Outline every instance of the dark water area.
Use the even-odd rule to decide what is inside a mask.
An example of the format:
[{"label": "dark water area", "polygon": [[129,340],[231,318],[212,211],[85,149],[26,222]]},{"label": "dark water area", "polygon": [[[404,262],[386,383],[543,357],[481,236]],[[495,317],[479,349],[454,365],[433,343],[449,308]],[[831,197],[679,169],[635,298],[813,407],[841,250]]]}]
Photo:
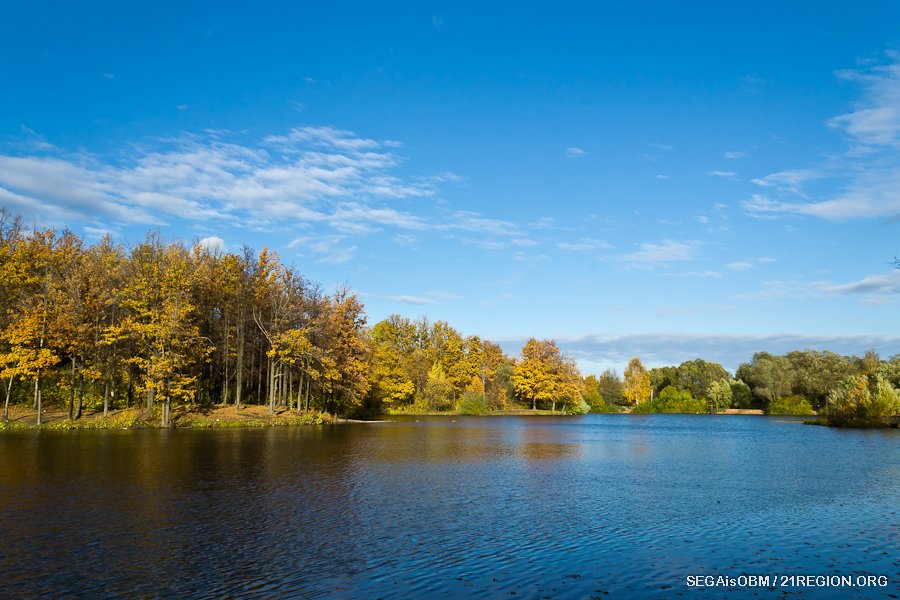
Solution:
[{"label": "dark water area", "polygon": [[[752,416],[591,415],[571,418],[411,418],[388,423],[237,430],[22,432],[0,434],[0,597],[337,598],[416,597],[554,598],[623,597],[746,597],[883,598],[900,596],[900,431],[835,430],[784,419]],[[840,587],[785,587],[775,578],[768,587],[689,587],[689,576],[885,576],[888,585]]]}]

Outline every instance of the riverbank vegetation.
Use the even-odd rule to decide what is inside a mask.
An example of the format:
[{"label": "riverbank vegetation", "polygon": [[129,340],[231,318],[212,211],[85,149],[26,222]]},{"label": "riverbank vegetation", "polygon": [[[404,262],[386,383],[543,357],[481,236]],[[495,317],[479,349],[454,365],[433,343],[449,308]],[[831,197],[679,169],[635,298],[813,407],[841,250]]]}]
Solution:
[{"label": "riverbank vegetation", "polygon": [[[648,370],[636,356],[621,376],[611,371],[584,377],[553,340],[529,339],[514,358],[497,345],[476,335],[465,336],[445,322],[394,315],[370,327],[361,300],[344,287],[327,294],[266,248],[229,253],[207,243],[166,242],[156,232],[128,248],[107,237],[89,245],[70,231],[26,230],[19,221],[0,209],[0,370],[4,422],[11,422],[10,411],[30,410],[36,427],[61,410],[69,426],[133,418],[131,425],[205,426],[204,413],[229,407],[266,412],[262,423],[322,421],[324,415],[421,414],[447,412],[476,415],[514,411],[548,414],[599,412],[719,413],[729,409],[761,409],[772,414],[819,414],[831,424],[852,426],[895,423],[900,407],[900,357],[885,361],[872,353],[857,358],[809,349],[780,356],[760,352],[731,375],[719,364],[700,359]],[[232,421],[254,426],[243,416]]]}]

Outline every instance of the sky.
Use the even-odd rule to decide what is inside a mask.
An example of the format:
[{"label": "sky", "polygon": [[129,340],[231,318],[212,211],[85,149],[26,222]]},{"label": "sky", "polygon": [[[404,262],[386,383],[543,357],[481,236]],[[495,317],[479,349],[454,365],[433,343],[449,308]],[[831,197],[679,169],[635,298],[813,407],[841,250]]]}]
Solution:
[{"label": "sky", "polygon": [[859,355],[872,348],[886,358],[900,352],[900,271],[892,266],[900,248],[900,8],[897,2],[615,3],[485,2],[77,2],[6,1],[0,28],[0,205],[35,226],[68,227],[93,242],[108,233],[127,244],[141,241],[149,230],[228,251],[267,247],[327,291],[344,284],[360,293],[371,324],[393,313],[446,321],[464,333],[497,341],[514,356],[527,337],[553,338],[589,374],[622,367],[635,354],[651,367],[702,357],[733,369],[757,352],[814,348]]}]

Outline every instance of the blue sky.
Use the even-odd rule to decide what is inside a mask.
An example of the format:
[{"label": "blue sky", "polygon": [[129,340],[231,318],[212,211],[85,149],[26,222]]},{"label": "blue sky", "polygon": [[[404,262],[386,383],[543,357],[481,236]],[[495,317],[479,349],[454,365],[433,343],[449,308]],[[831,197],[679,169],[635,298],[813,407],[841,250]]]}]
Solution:
[{"label": "blue sky", "polygon": [[873,348],[885,356],[900,353],[899,272],[890,265],[900,248],[900,5],[894,2],[838,3],[755,3],[735,8],[706,3],[407,3],[79,3],[9,2],[0,25],[0,205],[38,225],[67,226],[92,240],[106,232],[126,241],[140,240],[148,229],[233,250],[268,246],[326,289],[345,282],[362,295],[372,323],[394,312],[445,320],[462,331],[500,341],[514,354],[527,336],[555,337],[588,373],[621,366],[636,353],[653,367],[702,356],[732,369],[759,349],[779,352],[808,347],[858,354]]}]

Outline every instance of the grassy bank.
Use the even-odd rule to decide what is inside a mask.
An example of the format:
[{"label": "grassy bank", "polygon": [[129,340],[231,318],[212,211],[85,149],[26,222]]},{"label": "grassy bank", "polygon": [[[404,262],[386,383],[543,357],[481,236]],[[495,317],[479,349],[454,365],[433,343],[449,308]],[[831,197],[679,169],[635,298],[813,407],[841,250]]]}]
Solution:
[{"label": "grassy bank", "polygon": [[[267,407],[254,405],[240,407],[216,405],[208,407],[178,408],[173,415],[173,426],[177,428],[229,428],[304,425],[330,423],[341,421],[328,414],[319,412],[301,413],[281,409],[274,415],[270,415]],[[78,420],[69,420],[67,411],[56,409],[48,409],[43,412],[41,425],[37,425],[37,413],[29,408],[10,407],[10,420],[4,423],[0,420],[0,431],[37,429],[48,430],[92,429],[127,429],[160,428],[160,416],[138,408],[123,409],[112,411],[105,417],[101,411],[88,411]]]},{"label": "grassy bank", "polygon": [[879,429],[900,428],[900,417],[894,415],[893,417],[877,418],[836,419],[827,417],[821,417],[817,419],[803,421],[807,424],[826,426],[840,428],[872,429]]}]

